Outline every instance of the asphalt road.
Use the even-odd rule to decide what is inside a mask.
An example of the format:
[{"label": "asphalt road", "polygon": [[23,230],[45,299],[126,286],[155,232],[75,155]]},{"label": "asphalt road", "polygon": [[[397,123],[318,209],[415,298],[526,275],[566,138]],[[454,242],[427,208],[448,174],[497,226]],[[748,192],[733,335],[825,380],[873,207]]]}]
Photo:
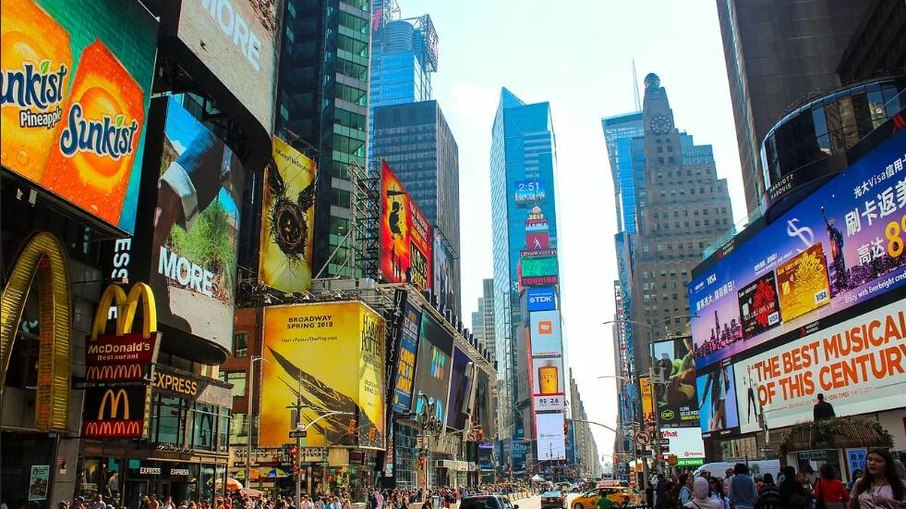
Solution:
[{"label": "asphalt road", "polygon": [[[541,499],[540,495],[535,495],[530,498],[517,500],[512,501],[514,504],[519,506],[519,509],[541,509]],[[567,508],[571,507],[573,499],[579,495],[577,494],[568,494],[567,499]]]}]

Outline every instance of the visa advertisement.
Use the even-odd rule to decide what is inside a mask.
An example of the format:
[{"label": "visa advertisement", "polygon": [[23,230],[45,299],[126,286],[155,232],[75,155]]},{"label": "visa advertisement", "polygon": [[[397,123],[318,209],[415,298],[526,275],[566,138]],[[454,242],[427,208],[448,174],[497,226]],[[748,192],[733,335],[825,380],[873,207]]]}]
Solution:
[{"label": "visa advertisement", "polygon": [[655,385],[655,399],[657,406],[658,417],[662,427],[699,427],[699,413],[696,386],[696,373],[692,350],[692,339],[689,335],[685,337],[666,341],[655,342],[652,346],[654,357],[655,372],[662,374],[662,379],[667,383]]},{"label": "visa advertisement", "polygon": [[2,81],[0,150],[4,167],[51,192],[105,223],[131,234],[134,230],[145,135],[145,119],[149,103],[156,55],[158,24],[139,2],[106,0],[3,0],[0,27],[0,48],[2,52]]},{"label": "visa advertisement", "polygon": [[690,282],[689,295],[695,348],[696,367],[700,370],[774,338],[906,284],[906,257],[903,253],[906,240],[906,158],[906,130],[902,130],[831,180],[743,244],[726,247],[722,258]]},{"label": "visa advertisement", "polygon": [[276,136],[273,140],[273,157],[266,170],[262,202],[262,218],[259,277],[261,284],[286,293],[305,292],[310,289],[312,276],[312,250],[314,227],[314,208],[316,168],[315,162]]},{"label": "visa advertisement", "polygon": [[566,459],[566,439],[564,431],[564,414],[559,412],[553,413],[543,413],[535,415],[535,420],[537,437],[537,457],[539,461],[557,461]]},{"label": "visa advertisement", "polygon": [[188,48],[225,86],[252,114],[265,129],[271,132],[273,121],[274,80],[276,75],[276,54],[278,39],[277,12],[278,0],[180,0],[178,37]]},{"label": "visa advertisement", "polygon": [[405,306],[400,343],[399,357],[395,379],[395,383],[392,408],[396,413],[406,413],[410,411],[414,384],[415,369],[422,315],[422,311],[410,302],[407,302]]},{"label": "visa advertisement", "polygon": [[825,401],[832,404],[837,416],[869,413],[902,406],[906,384],[906,373],[903,368],[906,363],[906,303],[900,300],[787,343],[736,363],[735,372],[737,395],[740,402],[740,432],[761,430],[761,415],[768,427],[773,429],[813,420],[812,410],[818,393],[824,394]]},{"label": "visa advertisement", "polygon": [[533,287],[527,289],[527,308],[529,312],[544,311],[550,311],[557,309],[556,298],[556,292],[554,287]]},{"label": "visa advertisement", "polygon": [[[288,431],[297,427],[290,420],[290,408],[299,398],[303,406],[299,423],[307,430],[306,447],[323,447],[334,445],[384,449],[384,323],[382,317],[359,301],[264,307],[262,385],[270,389],[262,392],[259,440],[260,447],[280,447],[289,442]],[[344,359],[344,362],[325,362],[325,359]],[[324,416],[328,410],[342,413]]]},{"label": "visa advertisement", "polygon": [[549,311],[533,312],[529,314],[530,324],[531,357],[557,356],[562,355],[562,341],[560,319],[560,315],[558,310]]},{"label": "visa advertisement", "polygon": [[734,374],[734,366],[728,361],[722,361],[717,368],[706,374],[698,376],[696,380],[696,385],[699,403],[700,426],[703,437],[710,437],[714,433],[722,435],[738,431],[739,421],[737,410],[737,401],[736,380]]},{"label": "visa advertisement", "polygon": [[382,210],[380,257],[380,275],[383,280],[390,283],[410,283],[421,291],[430,290],[433,283],[432,266],[432,245],[433,241],[431,225],[387,163],[382,160],[381,196]]},{"label": "visa advertisement", "polygon": [[240,210],[238,206],[243,193],[245,170],[238,158],[228,147],[181,105],[175,95],[167,99],[164,145],[161,158],[151,250],[150,285],[157,300],[159,322],[175,329],[210,341],[224,351],[231,351],[233,320],[222,318],[232,316],[235,302],[238,236],[240,225]]},{"label": "visa advertisement", "polygon": [[425,398],[435,406],[435,417],[446,423],[447,401],[452,374],[453,336],[425,310],[422,314],[416,369],[415,386],[417,390],[414,396],[414,414],[422,413],[425,403]]}]

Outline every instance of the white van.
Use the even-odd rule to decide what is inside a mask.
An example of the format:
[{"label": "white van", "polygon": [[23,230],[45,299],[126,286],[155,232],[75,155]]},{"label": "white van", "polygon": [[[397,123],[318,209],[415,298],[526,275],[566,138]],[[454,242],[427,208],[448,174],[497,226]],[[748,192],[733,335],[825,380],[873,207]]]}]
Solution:
[{"label": "white van", "polygon": [[[778,478],[781,466],[779,460],[750,460],[752,461],[742,462],[747,464],[751,475],[770,473],[773,477],[775,482],[779,484]],[[717,462],[705,464],[695,470],[694,476],[699,477],[702,471],[708,471],[712,477],[724,478],[726,471],[735,467],[736,462]]]}]

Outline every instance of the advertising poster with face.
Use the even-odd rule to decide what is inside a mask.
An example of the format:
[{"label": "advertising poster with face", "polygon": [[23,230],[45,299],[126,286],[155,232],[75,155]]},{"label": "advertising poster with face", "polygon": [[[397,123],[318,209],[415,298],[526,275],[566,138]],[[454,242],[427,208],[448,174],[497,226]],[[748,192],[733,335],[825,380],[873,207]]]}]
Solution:
[{"label": "advertising poster with face", "polygon": [[655,384],[657,411],[661,425],[665,427],[699,427],[699,419],[698,401],[696,389],[696,374],[692,350],[692,341],[690,336],[671,340],[656,342],[653,346],[655,371],[664,383]]}]

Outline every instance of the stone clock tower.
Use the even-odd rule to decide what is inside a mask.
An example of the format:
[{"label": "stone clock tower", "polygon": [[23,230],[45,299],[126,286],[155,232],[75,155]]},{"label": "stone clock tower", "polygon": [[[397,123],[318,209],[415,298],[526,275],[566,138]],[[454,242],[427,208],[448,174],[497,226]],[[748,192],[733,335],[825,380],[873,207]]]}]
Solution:
[{"label": "stone clock tower", "polygon": [[[633,276],[633,320],[653,325],[653,340],[664,339],[668,334],[674,337],[688,334],[689,309],[686,288],[691,276],[691,269],[700,262],[703,250],[732,229],[733,222],[726,180],[717,177],[711,145],[694,145],[692,136],[676,129],[667,94],[656,74],[648,74],[644,81],[645,88],[643,106],[644,140],[640,146],[644,156],[644,184],[638,191],[637,207],[638,231],[633,244],[634,271]],[[636,327],[635,332],[637,369],[646,370],[649,363],[648,328]]]}]

